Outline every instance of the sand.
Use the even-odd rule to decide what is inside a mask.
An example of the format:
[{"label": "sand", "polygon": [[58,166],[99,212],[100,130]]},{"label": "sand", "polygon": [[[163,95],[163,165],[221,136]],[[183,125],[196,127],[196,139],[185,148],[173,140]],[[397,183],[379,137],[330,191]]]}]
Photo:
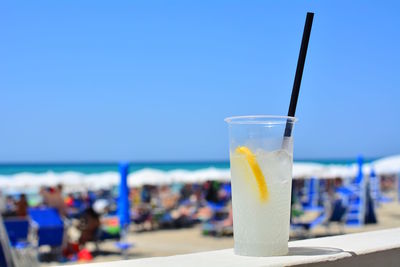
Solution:
[{"label": "sand", "polygon": [[[187,229],[150,231],[138,233],[133,231],[129,233],[128,241],[134,243],[134,247],[130,249],[127,258],[132,259],[147,257],[165,256],[221,249],[233,247],[233,237],[221,237],[219,238],[202,235],[200,226]],[[362,227],[345,227],[345,233],[351,233],[369,231],[390,228],[400,227],[400,202],[383,203],[376,211],[378,220],[377,224],[366,225]],[[119,260],[123,259],[118,249],[115,248],[115,241],[107,241],[100,244],[100,252],[95,254],[95,258],[90,262],[101,262]],[[330,233],[327,233],[326,227],[320,226],[312,230],[310,237],[317,236],[322,236],[340,234],[340,228],[337,224],[330,227]],[[50,263],[43,263],[42,266],[61,265],[55,261]],[[94,250],[94,244],[88,244],[88,249]],[[77,264],[80,262],[71,262],[67,264]],[[298,237],[292,236],[295,240]]]}]

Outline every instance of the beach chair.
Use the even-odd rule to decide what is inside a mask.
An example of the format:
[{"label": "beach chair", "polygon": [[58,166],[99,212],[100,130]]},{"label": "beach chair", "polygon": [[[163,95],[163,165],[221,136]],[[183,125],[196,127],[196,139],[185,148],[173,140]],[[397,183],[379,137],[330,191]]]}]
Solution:
[{"label": "beach chair", "polygon": [[12,257],[12,255],[10,243],[7,232],[4,225],[3,220],[1,214],[0,217],[0,266],[9,267],[15,267],[16,265],[15,258]]},{"label": "beach chair", "polygon": [[370,194],[374,202],[375,207],[379,207],[381,203],[387,203],[392,202],[395,200],[394,199],[383,195],[381,191],[381,187],[380,180],[379,176],[377,176],[373,168],[371,168],[370,177],[369,175]]},{"label": "beach chair", "polygon": [[171,215],[170,211],[164,211],[162,215],[160,217],[158,221],[159,227],[163,229],[172,229],[174,226],[174,220]]},{"label": "beach chair", "polygon": [[119,240],[121,236],[121,230],[118,217],[114,216],[106,216],[101,219],[101,225],[97,231],[97,235],[94,241],[95,245],[96,251],[100,251],[100,243],[106,240]]},{"label": "beach chair", "polygon": [[37,208],[33,209],[29,209],[28,211],[30,218],[30,223],[33,230],[34,240],[38,241],[35,243],[37,250],[40,246],[47,245],[51,247],[51,253],[57,257],[61,255],[61,248],[63,243],[64,231],[64,224],[57,210],[53,208]]},{"label": "beach chair", "polygon": [[229,235],[233,234],[233,227],[222,227],[221,228],[220,223],[228,217],[229,213],[229,211],[226,206],[222,203],[207,202],[207,206],[212,210],[212,215],[210,219],[202,223],[202,235],[219,236]]},{"label": "beach chair", "polygon": [[8,235],[11,248],[13,256],[18,263],[18,266],[36,266],[39,264],[36,260],[36,254],[28,239],[29,233],[29,222],[28,218],[22,217],[9,217],[4,220],[4,225]]},{"label": "beach chair", "polygon": [[7,260],[6,255],[7,255],[5,251],[4,253],[4,249],[2,244],[0,244],[0,266],[8,267],[12,267],[12,264],[7,262]]},{"label": "beach chair", "polygon": [[344,199],[338,199],[334,201],[332,211],[328,219],[325,224],[327,233],[329,234],[332,223],[335,223],[339,225],[340,233],[343,234],[344,232],[344,226],[346,222],[346,216],[348,208],[344,203]]},{"label": "beach chair", "polygon": [[[0,218],[0,266],[11,267],[34,267],[39,266],[36,255],[32,250],[27,241],[28,233],[28,228],[26,224],[26,220],[19,218],[8,219],[8,222],[3,222],[1,215]],[[9,237],[8,232],[12,235],[12,241]],[[19,225],[22,229],[17,229]]]},{"label": "beach chair", "polygon": [[346,216],[346,225],[352,227],[359,227],[364,225],[365,214],[366,200],[367,191],[366,180],[364,176],[362,168],[363,163],[363,159],[360,155],[357,160],[358,167],[358,171],[357,175],[350,184],[344,187],[338,189],[337,192],[341,192],[345,197],[348,203],[348,208]]},{"label": "beach chair", "polygon": [[[312,236],[312,230],[316,227],[325,223],[327,215],[326,216],[325,208],[323,207],[314,207],[307,209],[303,210],[304,217],[306,217],[306,219],[295,221],[292,217],[291,228],[291,229],[299,235],[309,238]],[[307,219],[307,215],[311,215],[312,219]]]},{"label": "beach chair", "polygon": [[345,186],[340,187],[336,189],[336,193],[340,195],[344,205],[347,209],[345,221],[346,225],[352,227],[358,227],[364,224],[364,214],[365,198],[361,184],[353,183],[352,184]]},{"label": "beach chair", "polygon": [[220,211],[226,208],[225,203],[209,202],[207,202],[207,206],[215,213]]},{"label": "beach chair", "polygon": [[303,217],[301,219],[296,221],[294,218],[290,218],[294,221],[291,221],[291,229],[303,236],[310,237],[312,233],[311,232],[314,228],[326,222],[327,216],[325,209],[326,208],[319,204],[322,198],[320,192],[321,181],[315,177],[313,177],[306,181],[306,187],[305,185],[306,193],[306,201],[301,201],[301,207],[299,211],[302,215],[299,217]]},{"label": "beach chair", "polygon": [[8,235],[10,243],[14,247],[18,245],[21,245],[21,243],[25,243],[28,241],[29,223],[28,219],[23,217],[11,217],[4,219],[4,225]]},{"label": "beach chair", "polygon": [[320,182],[317,178],[313,177],[306,181],[306,185],[307,195],[306,201],[302,202],[303,209],[306,210],[318,210],[320,209],[319,202],[320,194],[319,190],[320,186]]}]

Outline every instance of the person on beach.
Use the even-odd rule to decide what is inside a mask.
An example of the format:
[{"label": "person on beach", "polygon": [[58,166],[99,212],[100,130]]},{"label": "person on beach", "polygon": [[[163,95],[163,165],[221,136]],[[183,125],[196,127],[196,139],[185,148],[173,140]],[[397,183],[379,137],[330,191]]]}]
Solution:
[{"label": "person on beach", "polygon": [[25,194],[21,194],[20,197],[20,198],[16,203],[16,215],[20,217],[25,217],[27,216],[28,204]]},{"label": "person on beach", "polygon": [[81,234],[78,242],[81,247],[85,245],[87,241],[95,241],[97,238],[98,232],[100,228],[100,220],[99,215],[95,212],[93,208],[88,208],[84,213],[80,221],[80,224],[78,228],[81,232]]},{"label": "person on beach", "polygon": [[43,204],[50,207],[55,208],[57,209],[60,215],[60,216],[65,217],[67,212],[66,211],[66,207],[62,194],[62,190],[63,188],[61,184],[60,184],[56,186],[58,187],[52,188],[46,188],[42,187],[40,190],[40,193],[43,198]]},{"label": "person on beach", "polygon": [[11,217],[16,216],[16,203],[13,197],[11,196],[7,196],[5,200],[4,206],[4,211],[2,212],[2,216],[5,217]]}]

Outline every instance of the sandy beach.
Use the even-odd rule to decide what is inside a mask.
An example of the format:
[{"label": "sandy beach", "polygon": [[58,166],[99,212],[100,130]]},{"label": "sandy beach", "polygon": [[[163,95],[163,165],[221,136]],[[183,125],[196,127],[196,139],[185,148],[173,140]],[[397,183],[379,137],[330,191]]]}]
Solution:
[{"label": "sandy beach", "polygon": [[[131,231],[127,240],[135,245],[129,252],[127,257],[130,259],[135,259],[147,257],[167,256],[171,255],[191,253],[212,250],[224,249],[233,247],[233,237],[223,237],[219,238],[202,235],[200,226],[196,226],[192,228],[173,230],[163,230],[139,232]],[[345,233],[353,233],[400,227],[400,203],[395,202],[381,204],[377,211],[378,223],[355,228],[345,227]],[[121,260],[122,258],[118,250],[115,246],[115,241],[105,241],[100,244],[100,252],[94,252],[95,258],[90,262],[101,262]],[[312,231],[312,236],[317,237],[328,235],[325,227],[319,226]],[[330,232],[331,235],[340,234],[340,228],[336,225],[332,225]],[[61,264],[56,262],[50,262],[46,263],[42,263],[42,266],[55,266]],[[93,244],[87,244],[88,249],[94,250],[95,248]],[[69,264],[89,263],[87,262],[69,262]],[[293,235],[292,239],[297,239]]]}]

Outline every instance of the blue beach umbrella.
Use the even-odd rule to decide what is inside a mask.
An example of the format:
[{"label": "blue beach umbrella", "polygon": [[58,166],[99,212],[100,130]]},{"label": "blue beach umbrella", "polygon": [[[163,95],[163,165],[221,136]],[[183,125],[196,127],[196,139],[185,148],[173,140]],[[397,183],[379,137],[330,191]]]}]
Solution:
[{"label": "blue beach umbrella", "polygon": [[365,201],[365,195],[366,189],[363,185],[363,173],[362,169],[363,163],[363,159],[360,154],[357,159],[358,172],[356,176],[352,182],[352,186],[349,188],[348,203],[349,209],[346,218],[347,218],[346,223],[348,225],[360,226],[364,224],[366,202]]},{"label": "blue beach umbrella", "polygon": [[375,200],[377,205],[379,202],[380,192],[379,187],[379,183],[378,176],[377,178],[373,168],[371,168],[370,177],[369,183],[367,184],[366,197],[366,206],[364,222],[366,224],[373,223],[377,223],[377,219],[375,211]]},{"label": "blue beach umbrella", "polygon": [[125,162],[121,162],[119,165],[119,170],[121,179],[120,182],[119,189],[119,193],[117,205],[117,213],[119,220],[121,228],[123,228],[128,225],[129,225],[130,221],[130,212],[129,198],[128,200],[129,195],[129,191],[127,181],[127,179],[129,171],[129,163]]},{"label": "blue beach umbrella", "polygon": [[379,202],[380,196],[380,182],[378,177],[377,177],[375,172],[373,168],[371,168],[369,179],[370,184],[370,188],[371,194],[374,200],[378,202],[376,204],[380,203]]},{"label": "blue beach umbrella", "polygon": [[359,184],[362,182],[363,177],[363,173],[362,169],[363,165],[363,158],[360,154],[357,159],[358,171],[358,173],[354,181],[354,183]]}]

